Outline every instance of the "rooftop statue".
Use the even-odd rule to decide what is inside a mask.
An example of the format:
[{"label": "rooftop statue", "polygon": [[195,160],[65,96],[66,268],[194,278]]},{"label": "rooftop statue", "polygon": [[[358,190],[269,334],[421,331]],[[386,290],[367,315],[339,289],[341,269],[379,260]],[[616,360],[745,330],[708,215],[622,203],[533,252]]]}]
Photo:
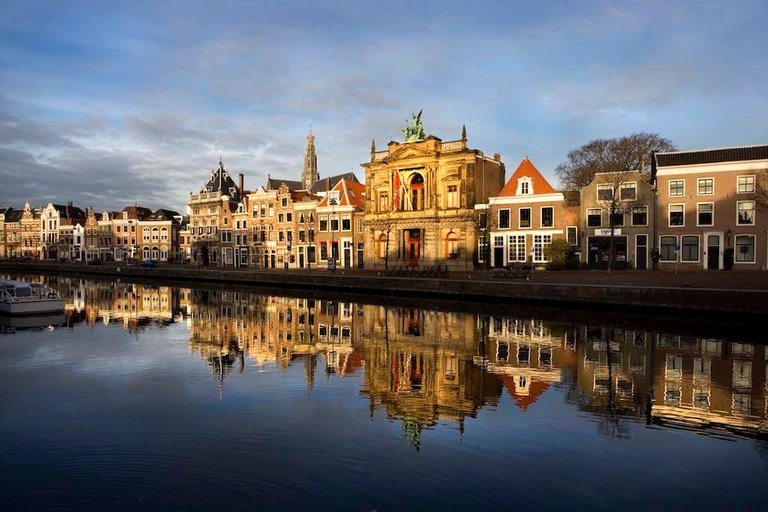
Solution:
[{"label": "rooftop statue", "polygon": [[420,119],[423,111],[421,109],[417,115],[413,115],[409,126],[409,121],[406,119],[406,124],[402,130],[405,138],[405,142],[412,142],[422,140],[426,138],[423,126]]}]

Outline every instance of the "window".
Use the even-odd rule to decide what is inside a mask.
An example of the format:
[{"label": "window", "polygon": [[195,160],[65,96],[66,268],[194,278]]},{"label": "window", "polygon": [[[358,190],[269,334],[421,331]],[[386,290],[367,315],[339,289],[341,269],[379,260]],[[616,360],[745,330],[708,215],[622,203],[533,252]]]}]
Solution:
[{"label": "window", "polygon": [[339,231],[339,216],[335,215],[330,218],[330,223],[331,231]]},{"label": "window", "polygon": [[553,227],[554,223],[554,207],[542,207],[541,212],[541,227]]},{"label": "window", "polygon": [[380,192],[379,193],[379,208],[378,208],[380,212],[383,212],[388,210],[388,194],[386,191],[382,191]]},{"label": "window", "polygon": [[358,224],[357,231],[361,233],[364,231],[365,227],[365,223],[363,219],[359,219],[358,222]]},{"label": "window", "polygon": [[545,262],[547,261],[546,257],[544,253],[544,249],[551,244],[552,239],[551,235],[534,235],[533,246],[533,260],[537,262]]},{"label": "window", "polygon": [[526,262],[526,256],[525,235],[511,235],[508,240],[508,244],[509,262]]},{"label": "window", "polygon": [[285,208],[286,206],[287,208],[287,198],[281,198],[281,207]]},{"label": "window", "polygon": [[611,216],[612,222],[613,227],[622,227],[624,224],[624,213],[623,209],[616,208]]},{"label": "window", "polygon": [[579,246],[578,240],[577,231],[577,226],[567,226],[566,229],[566,239],[569,244],[573,246]]},{"label": "window", "polygon": [[714,194],[714,178],[699,178],[697,181],[698,195],[710,195]]},{"label": "window", "polygon": [[601,209],[587,209],[587,223],[588,227],[601,227]]},{"label": "window", "polygon": [[669,183],[669,196],[684,196],[684,180],[671,180]]},{"label": "window", "polygon": [[319,231],[323,232],[328,230],[328,221],[327,216],[319,216]]},{"label": "window", "polygon": [[350,231],[351,229],[351,216],[349,215],[343,215],[342,218],[342,230],[345,231]]},{"label": "window", "polygon": [[609,184],[602,184],[597,186],[597,199],[600,201],[610,201],[613,197],[613,187]]},{"label": "window", "polygon": [[682,246],[681,261],[688,262],[695,262],[699,261],[699,236],[682,236]]},{"label": "window", "polygon": [[631,213],[631,222],[633,226],[643,226],[647,225],[648,219],[648,208],[645,206],[641,206],[632,208]]},{"label": "window", "polygon": [[714,203],[698,203],[697,206],[697,226],[713,226],[713,217]]},{"label": "window", "polygon": [[284,215],[283,213],[279,213],[278,216],[278,222],[281,223],[284,221]]},{"label": "window", "polygon": [[292,214],[293,213],[289,212],[287,213],[286,214],[286,221],[288,222],[292,222]]},{"label": "window", "polygon": [[751,193],[755,192],[755,175],[749,176],[737,176],[737,193]]},{"label": "window", "polygon": [[448,208],[459,208],[458,195],[458,185],[447,185],[446,206]]},{"label": "window", "polygon": [[735,238],[735,261],[739,263],[755,263],[755,235],[737,235]]},{"label": "window", "polygon": [[320,243],[320,259],[323,260],[327,260],[328,258],[328,254],[327,245],[324,243]]},{"label": "window", "polygon": [[531,208],[520,208],[519,213],[519,228],[531,228]]},{"label": "window", "polygon": [[737,204],[737,225],[754,225],[755,204],[754,201],[738,201]]},{"label": "window", "polygon": [[499,211],[499,229],[508,229],[510,226],[510,209],[503,209]]},{"label": "window", "polygon": [[660,261],[676,261],[675,248],[677,241],[677,236],[661,236],[660,239]]},{"label": "window", "polygon": [[386,257],[387,249],[387,235],[382,233],[378,239],[378,255],[380,259],[384,259]]},{"label": "window", "polygon": [[449,232],[446,237],[445,244],[445,259],[458,259],[459,255],[458,250],[458,237],[454,232]]},{"label": "window", "polygon": [[532,194],[532,183],[530,177],[521,177],[518,182],[518,186],[517,195],[528,195]]},{"label": "window", "polygon": [[624,201],[632,201],[636,200],[637,196],[636,182],[630,182],[621,184],[620,191],[620,199]]},{"label": "window", "polygon": [[675,205],[669,205],[668,210],[669,214],[668,223],[669,226],[684,226],[684,205],[680,204]]}]

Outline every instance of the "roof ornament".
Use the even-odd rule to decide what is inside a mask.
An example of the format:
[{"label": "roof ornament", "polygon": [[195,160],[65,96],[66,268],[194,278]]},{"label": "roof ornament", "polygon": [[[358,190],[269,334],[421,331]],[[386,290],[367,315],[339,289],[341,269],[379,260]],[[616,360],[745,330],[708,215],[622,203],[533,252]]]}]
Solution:
[{"label": "roof ornament", "polygon": [[467,138],[466,133],[466,129],[464,123],[462,126],[461,139],[462,141],[466,141]]}]

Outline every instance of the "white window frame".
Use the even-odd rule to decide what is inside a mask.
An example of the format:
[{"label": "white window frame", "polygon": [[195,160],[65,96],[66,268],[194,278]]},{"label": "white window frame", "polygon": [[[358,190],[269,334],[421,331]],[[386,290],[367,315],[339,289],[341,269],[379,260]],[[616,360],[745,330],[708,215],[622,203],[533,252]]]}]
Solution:
[{"label": "white window frame", "polygon": [[[736,206],[736,226],[755,226],[756,218],[755,220],[756,214],[756,202],[753,200],[745,200],[741,201],[737,201]],[[752,203],[752,223],[743,223],[739,222],[739,212],[740,210],[739,205],[745,203]]]},{"label": "white window frame", "polygon": [[[649,208],[645,204],[640,206],[633,206],[630,210],[629,215],[630,213],[630,226],[648,226]],[[634,223],[634,211],[640,208],[645,209],[645,213],[646,221],[644,224],[638,224]]]},{"label": "white window frame", "polygon": [[[598,228],[602,227],[602,210],[599,208],[588,208],[586,218],[587,216],[587,227]],[[597,226],[593,226],[589,225],[589,217],[595,213],[591,214],[590,215],[590,211],[592,212],[596,212],[600,219],[600,224]]]},{"label": "white window frame", "polygon": [[[745,194],[754,193],[756,189],[756,175],[741,175],[737,176],[736,191],[737,194]],[[752,178],[751,190],[745,191],[743,192],[739,190],[740,185],[739,180],[743,178]]]},{"label": "white window frame", "polygon": [[[497,216],[498,222],[498,229],[510,229],[512,224],[511,223],[511,210],[507,208],[503,208],[505,209],[499,209],[498,212]],[[507,213],[507,224],[506,226],[502,226],[501,219],[501,213],[504,211],[508,212]]]},{"label": "white window frame", "polygon": [[[697,195],[714,195],[715,193],[715,178],[713,177],[703,177],[701,178],[697,178]],[[712,184],[712,191],[710,192],[701,192],[701,183],[705,180],[711,180]]]},{"label": "white window frame", "polygon": [[[683,179],[673,179],[675,180],[670,180],[668,183],[668,196],[671,197],[681,197],[685,196],[685,180]],[[681,182],[683,186],[682,187],[682,192],[679,194],[673,194],[672,191],[672,184],[675,183],[679,183],[677,182]]]},{"label": "white window frame", "polygon": [[[668,213],[667,217],[668,223],[668,227],[672,228],[676,228],[685,227],[685,203],[677,203],[673,204],[668,204]],[[679,225],[675,225],[671,224],[671,219],[672,207],[682,207],[683,222]]]},{"label": "white window frame", "polygon": [[[710,227],[714,226],[715,221],[714,202],[697,202],[696,205],[696,227]],[[712,207],[711,216],[712,214],[712,220],[711,224],[702,224],[699,222],[700,208],[701,205],[711,205]]]},{"label": "white window frame", "polygon": [[[702,250],[701,241],[701,236],[694,234],[686,234],[680,236],[679,240],[680,250],[680,263],[701,263],[701,254]],[[683,258],[684,254],[683,247],[684,249],[683,239],[686,237],[696,237],[698,241],[697,244],[697,253],[696,260],[687,260]]]},{"label": "white window frame", "polygon": [[[659,238],[659,253],[660,257],[659,262],[675,262],[677,259],[677,253],[674,252],[674,247],[679,244],[679,239],[677,235],[660,235]],[[663,246],[662,241],[665,238],[674,238],[675,241],[673,245],[673,251],[674,259],[662,259],[663,252],[662,250]]]},{"label": "white window frame", "polygon": [[569,244],[573,247],[575,247],[579,246],[578,230],[578,226],[566,226],[566,241],[568,241],[568,234],[569,230],[573,229],[575,234],[574,239],[575,237],[575,244]]},{"label": "white window frame", "polygon": [[[526,235],[509,235],[506,240],[507,260],[509,262],[521,262],[523,263],[527,261],[527,250]],[[511,250],[514,245],[515,251]],[[520,255],[522,255],[522,259],[520,259]]]},{"label": "white window frame", "polygon": [[533,261],[540,263],[545,263],[549,261],[546,257],[545,252],[546,247],[552,243],[552,235],[538,235],[534,234],[532,242],[533,256]]},{"label": "white window frame", "polygon": [[[532,208],[530,207],[522,207],[518,209],[518,228],[521,229],[532,229],[533,225],[532,212]],[[521,225],[521,212],[526,209],[529,213],[529,225],[526,227]]]},{"label": "white window frame", "polygon": [[634,182],[627,182],[620,184],[619,193],[619,201],[625,201],[622,196],[622,190],[626,188],[630,188],[634,189],[635,193],[634,192],[634,197],[630,199],[626,199],[626,201],[636,201],[638,196],[637,182],[633,181]]},{"label": "white window frame", "polygon": [[[540,227],[543,228],[553,228],[555,224],[555,210],[554,206],[544,206],[540,207]],[[543,221],[544,217],[543,213],[544,209],[551,209],[552,211],[552,221],[551,225],[544,225]]]},{"label": "white window frame", "polygon": [[[757,239],[756,235],[747,233],[742,233],[738,234],[735,234],[733,239],[734,255],[734,264],[755,264],[757,261]],[[751,261],[738,261],[737,257],[738,257],[737,245],[736,240],[739,237],[748,237],[752,239],[752,243],[753,251],[752,249],[753,256]]]},{"label": "white window frame", "polygon": [[[610,184],[598,184],[596,188],[596,200],[599,202],[609,201],[613,199],[614,193],[613,186]],[[607,199],[601,199],[600,196],[600,191],[602,190],[610,190],[611,192],[611,197]]]}]

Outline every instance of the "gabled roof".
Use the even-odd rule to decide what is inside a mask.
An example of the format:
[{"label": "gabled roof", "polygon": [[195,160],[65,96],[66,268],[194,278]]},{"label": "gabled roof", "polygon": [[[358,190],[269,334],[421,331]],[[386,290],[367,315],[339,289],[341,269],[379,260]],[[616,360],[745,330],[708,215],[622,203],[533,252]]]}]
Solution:
[{"label": "gabled roof", "polygon": [[295,190],[291,192],[291,199],[295,204],[295,202],[308,201],[320,199],[320,196],[315,195],[305,190]]},{"label": "gabled roof", "polygon": [[[357,208],[362,207],[364,202],[366,189],[364,185],[356,181],[349,181],[343,178],[333,187],[332,191],[339,191],[339,203],[335,206],[353,206]],[[329,203],[330,197],[330,193],[323,198],[318,207],[332,206]]]},{"label": "gabled roof", "polygon": [[320,179],[314,183],[310,189],[310,192],[317,194],[333,189],[340,180],[343,179],[350,181],[359,182],[353,171],[345,173]]},{"label": "gabled roof", "polygon": [[5,213],[5,223],[14,222],[19,222],[23,213],[23,210],[9,208]]},{"label": "gabled roof", "polygon": [[209,180],[200,192],[203,193],[208,193],[217,192],[230,197],[234,200],[239,200],[241,193],[239,188],[224,168],[221,160],[219,163],[219,167],[213,171]]},{"label": "gabled roof", "polygon": [[516,170],[509,179],[497,197],[506,197],[517,196],[518,187],[518,183],[521,178],[526,177],[530,178],[534,189],[527,195],[556,193],[555,190],[534,165],[526,156],[521,162]]},{"label": "gabled roof", "polygon": [[757,145],[753,146],[747,146],[700,150],[657,153],[656,158],[657,166],[662,167],[668,166],[689,165],[695,165],[728,162],[758,160],[768,159],[768,145]]},{"label": "gabled roof", "polygon": [[177,221],[178,216],[180,215],[178,212],[166,209],[158,209],[150,215],[143,220],[156,221],[166,221],[168,220],[173,221]]},{"label": "gabled roof", "polygon": [[511,397],[519,408],[524,411],[531,405],[536,402],[541,395],[546,391],[549,386],[548,382],[543,382],[538,380],[532,379],[528,387],[528,394],[523,394],[518,392],[514,376],[509,375],[496,375],[506,389]]},{"label": "gabled roof", "polygon": [[128,212],[128,219],[134,219],[143,220],[150,216],[153,212],[149,209],[144,207],[134,206],[126,206],[122,211],[117,213],[113,218],[118,220],[122,218],[122,212]]},{"label": "gabled roof", "polygon": [[269,176],[267,182],[266,186],[266,190],[278,190],[283,183],[287,186],[289,190],[293,191],[303,189],[300,181],[276,179]]},{"label": "gabled roof", "polygon": [[58,211],[61,217],[66,218],[85,218],[85,212],[78,207],[67,205],[51,204],[52,207]]}]

